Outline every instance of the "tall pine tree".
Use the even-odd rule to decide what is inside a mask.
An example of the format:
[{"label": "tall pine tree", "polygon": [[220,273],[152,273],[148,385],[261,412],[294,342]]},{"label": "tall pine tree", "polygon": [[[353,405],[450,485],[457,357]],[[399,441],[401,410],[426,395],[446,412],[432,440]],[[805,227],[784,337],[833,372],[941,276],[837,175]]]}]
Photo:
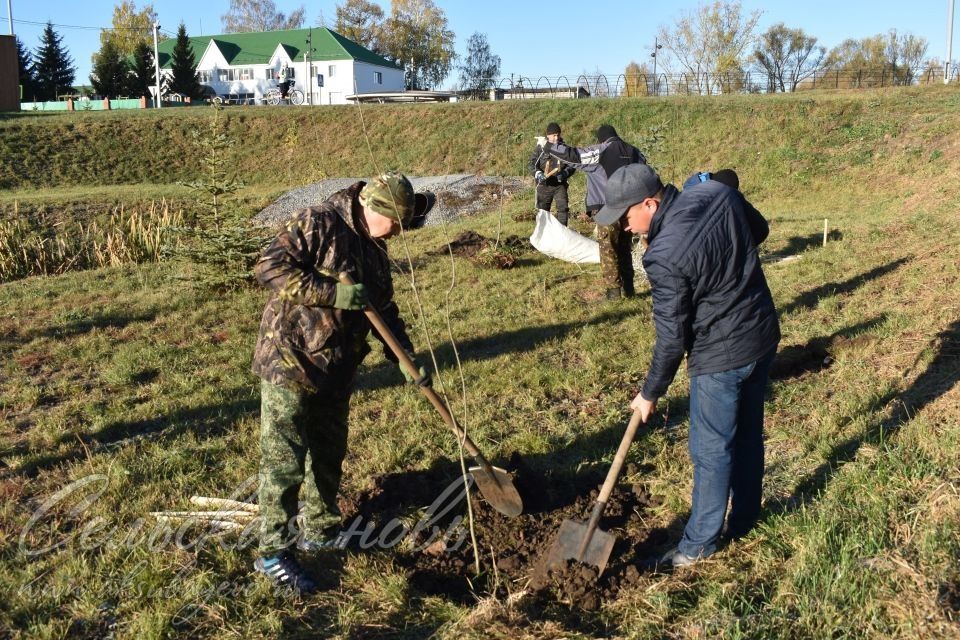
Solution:
[{"label": "tall pine tree", "polygon": [[200,82],[197,76],[195,56],[188,36],[186,32],[185,24],[181,22],[177,34],[176,42],[172,54],[172,77],[168,87],[170,92],[178,93],[193,99],[199,99],[203,95]]},{"label": "tall pine tree", "polygon": [[132,96],[149,98],[152,94],[151,89],[155,84],[155,71],[152,46],[142,42],[136,45],[132,58],[131,70],[127,92]]},{"label": "tall pine tree", "polygon": [[32,100],[36,92],[35,85],[35,79],[33,69],[33,58],[32,54],[17,36],[16,41],[18,60],[18,67],[19,83],[22,88],[22,99],[27,100]]},{"label": "tall pine tree", "polygon": [[62,38],[54,31],[52,23],[48,22],[41,37],[41,44],[34,56],[34,70],[37,89],[36,93],[39,100],[54,100],[59,94],[71,92],[76,70],[73,59],[62,45]]},{"label": "tall pine tree", "polygon": [[116,98],[127,93],[129,69],[127,62],[121,54],[113,40],[107,40],[95,56],[93,69],[90,76],[90,80],[95,92],[102,97]]}]

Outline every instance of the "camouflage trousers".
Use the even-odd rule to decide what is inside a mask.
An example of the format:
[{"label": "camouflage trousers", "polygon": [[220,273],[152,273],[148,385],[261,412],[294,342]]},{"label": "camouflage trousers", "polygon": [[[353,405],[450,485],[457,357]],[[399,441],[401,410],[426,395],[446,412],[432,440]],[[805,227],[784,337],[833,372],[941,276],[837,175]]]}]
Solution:
[{"label": "camouflage trousers", "polygon": [[610,226],[598,226],[598,240],[600,248],[600,266],[602,279],[607,288],[621,288],[625,295],[634,295],[634,270],[632,256],[632,233],[623,230],[618,222]]},{"label": "camouflage trousers", "polygon": [[340,514],[336,501],[342,474],[342,464],[347,448],[349,397],[329,397],[321,394],[289,389],[261,380],[261,407],[259,497],[261,518],[260,553],[265,556],[272,555],[294,543],[299,533],[297,521],[301,485],[303,490],[302,526],[307,537],[321,537],[323,530],[340,525]]}]

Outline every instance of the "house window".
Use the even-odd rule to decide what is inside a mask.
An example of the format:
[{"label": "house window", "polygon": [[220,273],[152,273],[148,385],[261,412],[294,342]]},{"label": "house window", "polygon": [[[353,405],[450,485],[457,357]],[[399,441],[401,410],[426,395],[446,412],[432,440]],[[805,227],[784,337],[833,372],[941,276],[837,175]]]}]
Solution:
[{"label": "house window", "polygon": [[331,78],[335,77],[335,73],[336,67],[335,65],[328,65],[328,77]]},{"label": "house window", "polygon": [[225,69],[218,69],[217,72],[217,78],[219,82],[229,82],[229,70]]},{"label": "house window", "polygon": [[212,75],[211,71],[207,70],[199,70],[198,73],[198,79],[200,83],[207,84],[212,81]]},{"label": "house window", "polygon": [[240,80],[253,80],[253,69],[249,67],[239,69],[240,75]]},{"label": "house window", "polygon": [[378,84],[383,84],[383,79],[382,72],[374,72],[375,79],[375,83]]}]

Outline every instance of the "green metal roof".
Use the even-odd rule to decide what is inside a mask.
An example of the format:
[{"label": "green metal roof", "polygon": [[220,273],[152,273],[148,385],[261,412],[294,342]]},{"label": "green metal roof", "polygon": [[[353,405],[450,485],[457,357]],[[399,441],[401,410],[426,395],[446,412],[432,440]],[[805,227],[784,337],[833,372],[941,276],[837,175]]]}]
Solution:
[{"label": "green metal roof", "polygon": [[[189,38],[197,62],[204,56],[208,43],[213,42],[231,66],[268,64],[278,45],[282,46],[293,61],[302,61],[312,31],[312,52],[310,56],[313,61],[340,60],[347,58],[376,65],[399,69],[403,68],[328,28],[317,27],[312,29],[303,29],[262,32],[253,32],[193,37]],[[170,38],[158,44],[158,55],[161,68],[171,68],[173,51],[177,38]]]}]

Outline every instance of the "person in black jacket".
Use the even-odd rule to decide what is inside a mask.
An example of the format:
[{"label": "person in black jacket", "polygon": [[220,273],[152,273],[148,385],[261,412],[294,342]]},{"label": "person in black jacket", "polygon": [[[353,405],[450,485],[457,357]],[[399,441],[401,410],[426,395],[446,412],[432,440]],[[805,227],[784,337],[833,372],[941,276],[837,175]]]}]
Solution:
[{"label": "person in black jacket", "polygon": [[568,181],[575,171],[574,167],[562,164],[543,149],[548,145],[563,145],[560,126],[555,122],[550,122],[546,128],[545,135],[546,143],[538,143],[528,163],[528,168],[536,183],[536,207],[549,212],[552,202],[556,200],[557,210],[555,215],[558,221],[565,226],[568,224],[569,213],[568,198]]},{"label": "person in black jacket", "polygon": [[740,192],[712,179],[680,192],[672,185],[663,185],[658,175],[647,165],[633,164],[616,171],[607,185],[606,204],[595,218],[598,224],[619,224],[629,232],[647,235],[648,246],[642,261],[651,286],[656,337],[652,360],[643,386],[630,405],[646,423],[666,391],[686,353],[690,387],[690,419],[689,450],[695,468],[691,515],[679,545],[661,559],[675,567],[687,565],[712,554],[721,535],[729,497],[731,505],[726,535],[733,539],[745,534],[759,518],[764,461],[763,432],[764,395],[768,374],[780,337],[778,316],[758,258],[755,237],[747,218],[747,203]]},{"label": "person in black jacket", "polygon": [[[587,177],[586,209],[591,217],[604,206],[606,185],[609,177],[618,169],[631,163],[646,163],[646,158],[639,150],[621,139],[612,125],[605,124],[598,127],[596,134],[597,144],[578,148],[558,144],[548,145],[546,151],[561,161],[563,165],[583,170]],[[613,224],[600,228],[600,266],[608,300],[634,296],[634,271],[631,253],[631,235]]]},{"label": "person in black jacket", "polygon": [[[711,180],[719,182],[735,190],[739,190],[739,176],[733,169],[722,169],[715,172],[699,172],[692,175],[683,183],[683,189],[686,190],[699,184]],[[769,233],[769,227],[767,222],[760,213],[744,198],[744,211],[756,245],[761,244],[767,237]]]}]

